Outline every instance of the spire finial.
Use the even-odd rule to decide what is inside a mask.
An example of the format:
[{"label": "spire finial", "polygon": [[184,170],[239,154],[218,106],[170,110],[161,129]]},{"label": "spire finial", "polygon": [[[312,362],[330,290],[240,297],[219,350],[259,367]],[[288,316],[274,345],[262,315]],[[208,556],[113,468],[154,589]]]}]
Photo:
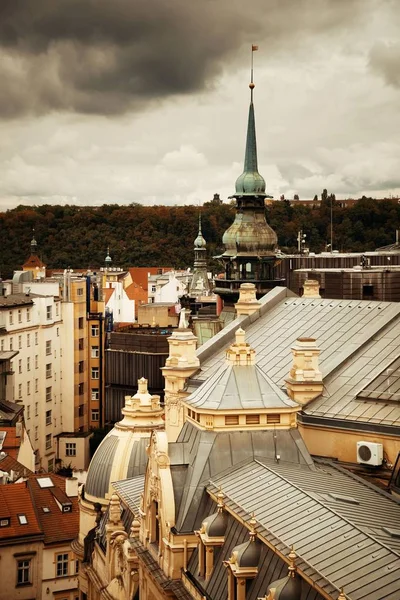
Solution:
[{"label": "spire finial", "polygon": [[290,562],[289,565],[289,576],[294,577],[296,571],[296,567],[295,562],[297,555],[294,549],[294,547],[292,544],[291,549],[291,550],[288,556]]},{"label": "spire finial", "polygon": [[111,256],[110,258],[109,246],[107,246],[107,255],[105,259],[105,263],[107,267],[108,266],[111,264],[112,260]]},{"label": "spire finial", "polygon": [[31,248],[31,254],[36,254],[37,248],[37,242],[35,238],[35,230],[33,226],[32,229],[32,239],[30,244]]},{"label": "spire finial", "polygon": [[254,51],[258,50],[258,46],[252,45],[251,57],[251,81],[249,85],[251,92],[251,97],[248,120],[247,134],[244,167],[243,173],[239,177],[236,182],[236,190],[235,197],[250,196],[257,196],[266,197],[265,190],[266,186],[264,178],[259,174],[258,169],[256,135],[254,110],[253,99],[253,92],[255,85],[253,79],[253,55]]},{"label": "spire finial", "polygon": [[250,519],[249,524],[251,527],[249,534],[251,542],[252,541],[254,541],[257,535],[256,530],[257,521],[255,517],[255,513],[253,512]]}]

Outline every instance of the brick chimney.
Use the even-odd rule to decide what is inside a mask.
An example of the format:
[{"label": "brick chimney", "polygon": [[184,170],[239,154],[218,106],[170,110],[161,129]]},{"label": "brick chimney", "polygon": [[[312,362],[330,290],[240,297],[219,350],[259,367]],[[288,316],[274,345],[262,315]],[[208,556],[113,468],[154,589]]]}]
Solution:
[{"label": "brick chimney", "polygon": [[315,338],[298,338],[292,347],[293,363],[289,375],[285,381],[288,395],[294,401],[303,406],[320,395],[323,390],[323,385],[322,374],[319,368],[319,360],[320,350],[317,346]]}]

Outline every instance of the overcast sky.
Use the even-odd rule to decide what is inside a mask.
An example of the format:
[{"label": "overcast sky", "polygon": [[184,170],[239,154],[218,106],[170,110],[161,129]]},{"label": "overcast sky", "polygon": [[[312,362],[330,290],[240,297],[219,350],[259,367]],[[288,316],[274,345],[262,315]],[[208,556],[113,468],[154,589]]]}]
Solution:
[{"label": "overcast sky", "polygon": [[0,211],[21,204],[63,203],[97,206],[104,203],[197,204],[211,199],[215,191],[225,199],[234,192],[235,181],[242,171],[249,96],[250,44],[259,44],[255,54],[255,105],[260,174],[266,179],[268,192],[274,196],[311,198],[325,187],[339,197],[400,195],[400,0],[56,0],[0,0]]}]

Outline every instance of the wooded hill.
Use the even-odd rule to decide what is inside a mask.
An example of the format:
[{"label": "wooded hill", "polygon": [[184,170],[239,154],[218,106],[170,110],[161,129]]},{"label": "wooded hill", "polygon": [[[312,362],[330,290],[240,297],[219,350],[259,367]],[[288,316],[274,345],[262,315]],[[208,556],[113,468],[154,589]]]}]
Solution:
[{"label": "wooded hill", "polygon": [[[14,269],[19,269],[30,254],[30,242],[34,228],[39,255],[48,268],[95,268],[103,265],[108,246],[114,266],[172,266],[176,268],[185,268],[193,265],[193,244],[198,228],[198,206],[150,206],[135,205],[123,206],[112,204],[99,207],[89,207],[46,205],[34,207],[21,206],[0,214],[1,247],[0,252],[0,271],[3,278],[10,277]],[[371,250],[394,242],[396,230],[400,223],[400,205],[394,200],[379,201],[363,197],[351,208],[340,208],[333,199],[334,249],[341,251],[360,251]],[[277,201],[265,210],[267,219],[278,235],[280,248],[284,252],[297,251],[297,232],[302,228],[311,251],[320,252],[330,240],[330,196],[316,210],[300,205],[291,206],[287,200]],[[234,220],[235,210],[234,205],[209,202],[202,206],[202,230],[206,240],[210,267],[215,271],[222,270],[212,257],[223,251],[222,235]]]}]

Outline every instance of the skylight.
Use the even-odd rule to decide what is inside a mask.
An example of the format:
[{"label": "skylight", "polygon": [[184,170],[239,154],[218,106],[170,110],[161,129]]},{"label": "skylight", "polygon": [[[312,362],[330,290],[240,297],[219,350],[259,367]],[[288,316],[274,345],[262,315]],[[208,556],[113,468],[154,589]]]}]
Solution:
[{"label": "skylight", "polygon": [[37,480],[38,484],[42,489],[47,488],[54,487],[54,485],[50,477],[44,477],[42,478],[38,478]]},{"label": "skylight", "polygon": [[22,525],[24,525],[28,523],[27,518],[25,514],[20,514],[19,516],[18,514],[19,523]]},{"label": "skylight", "polygon": [[50,513],[50,509],[47,507],[42,507],[43,512],[46,513]]}]

